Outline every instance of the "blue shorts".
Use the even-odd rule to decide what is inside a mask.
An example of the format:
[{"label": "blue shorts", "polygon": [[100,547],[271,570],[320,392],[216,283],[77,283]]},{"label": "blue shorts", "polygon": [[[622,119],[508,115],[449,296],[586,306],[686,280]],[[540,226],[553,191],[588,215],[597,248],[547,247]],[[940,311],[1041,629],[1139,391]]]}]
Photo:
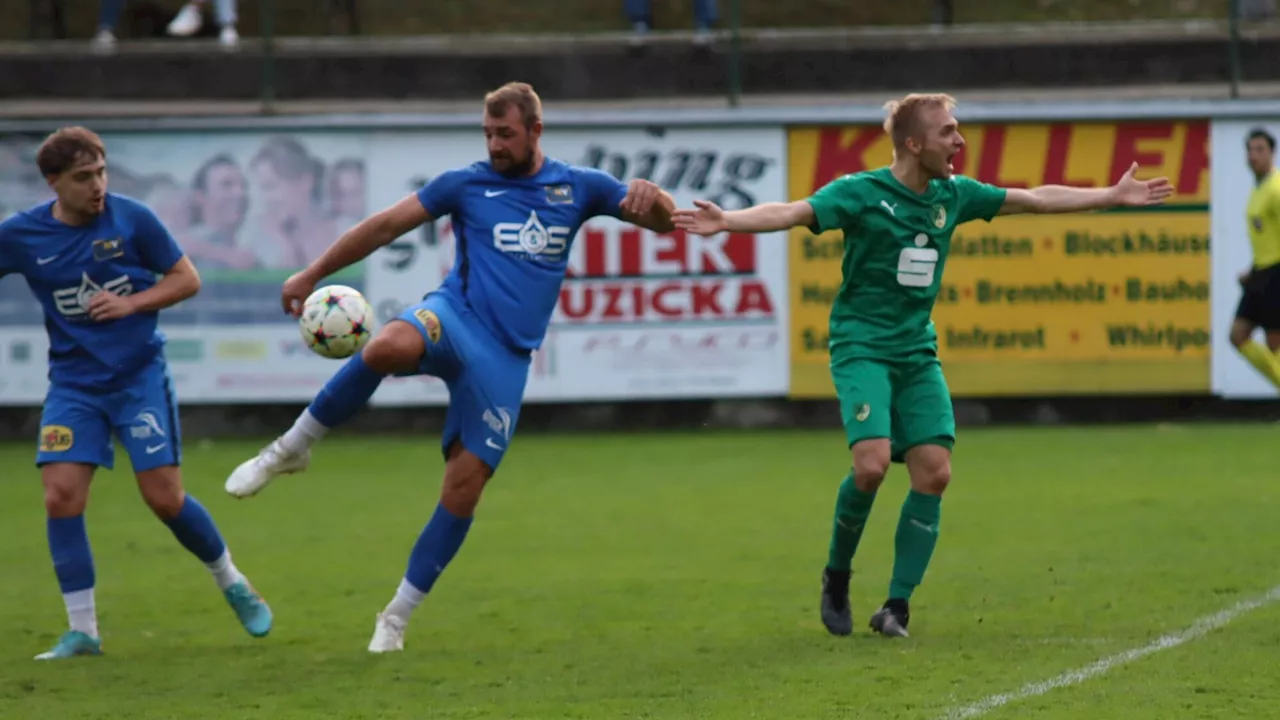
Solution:
[{"label": "blue shorts", "polygon": [[42,415],[36,466],[59,462],[83,463],[110,469],[114,466],[114,438],[118,439],[128,454],[135,473],[181,463],[181,442],[177,403],[166,364],[162,358],[140,371],[123,389],[112,392],[94,392],[90,390],[52,385],[47,394]]},{"label": "blue shorts", "polygon": [[411,323],[424,337],[427,350],[417,373],[438,377],[446,383],[450,397],[441,447],[446,456],[453,443],[460,440],[464,448],[478,457],[496,471],[514,435],[531,363],[531,356],[513,351],[496,339],[482,324],[470,308],[446,294],[435,292],[416,305],[411,306],[395,319]]}]

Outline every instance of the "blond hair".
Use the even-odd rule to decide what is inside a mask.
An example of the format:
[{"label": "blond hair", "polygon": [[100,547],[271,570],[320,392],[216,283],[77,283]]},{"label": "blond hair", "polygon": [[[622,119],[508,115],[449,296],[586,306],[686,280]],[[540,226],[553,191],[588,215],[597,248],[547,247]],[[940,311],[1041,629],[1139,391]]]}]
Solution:
[{"label": "blond hair", "polygon": [[883,127],[885,131],[891,138],[895,148],[903,147],[907,139],[919,133],[922,111],[929,109],[940,107],[949,112],[957,105],[955,99],[949,95],[940,93],[930,94],[912,93],[900,100],[889,101],[883,106],[887,114]]},{"label": "blond hair", "polygon": [[542,108],[540,98],[530,84],[519,82],[509,82],[501,87],[486,94],[484,101],[486,111],[490,117],[497,119],[504,117],[511,106],[515,106],[519,112],[524,125],[527,129],[532,129],[535,124],[541,120]]}]

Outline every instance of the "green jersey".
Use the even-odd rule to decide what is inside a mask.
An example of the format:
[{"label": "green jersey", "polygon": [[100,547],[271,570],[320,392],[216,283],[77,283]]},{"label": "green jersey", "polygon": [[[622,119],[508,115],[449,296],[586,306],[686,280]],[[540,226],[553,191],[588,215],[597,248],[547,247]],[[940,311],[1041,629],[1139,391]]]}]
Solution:
[{"label": "green jersey", "polygon": [[830,182],[808,199],[815,215],[814,234],[841,228],[844,238],[841,285],[830,314],[830,350],[832,357],[845,359],[861,357],[890,360],[925,352],[937,354],[937,337],[931,317],[954,231],[957,225],[979,218],[989,220],[998,214],[1005,200],[1006,190],[962,176],[932,181],[922,195],[902,185],[887,168],[847,175]]}]

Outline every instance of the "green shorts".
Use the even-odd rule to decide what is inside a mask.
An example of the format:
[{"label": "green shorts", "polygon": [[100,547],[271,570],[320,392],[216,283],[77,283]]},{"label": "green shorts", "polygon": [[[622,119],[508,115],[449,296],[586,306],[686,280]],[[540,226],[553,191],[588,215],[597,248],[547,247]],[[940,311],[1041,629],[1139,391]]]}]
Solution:
[{"label": "green shorts", "polygon": [[890,439],[892,462],[903,463],[906,452],[913,447],[930,444],[952,449],[955,441],[955,420],[950,392],[937,359],[931,357],[903,363],[895,363],[864,359],[833,362],[831,368],[849,446],[863,440],[886,438]]}]

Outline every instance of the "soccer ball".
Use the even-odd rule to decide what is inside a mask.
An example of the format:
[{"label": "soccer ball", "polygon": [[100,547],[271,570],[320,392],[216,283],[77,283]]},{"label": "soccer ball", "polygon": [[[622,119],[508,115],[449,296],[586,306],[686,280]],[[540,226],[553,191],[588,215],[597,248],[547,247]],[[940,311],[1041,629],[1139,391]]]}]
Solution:
[{"label": "soccer ball", "polygon": [[314,291],[304,302],[299,322],[302,337],[310,350],[323,357],[333,359],[342,359],[352,356],[366,344],[372,335],[374,316],[373,309],[361,293],[350,287],[339,285],[329,285]]}]

